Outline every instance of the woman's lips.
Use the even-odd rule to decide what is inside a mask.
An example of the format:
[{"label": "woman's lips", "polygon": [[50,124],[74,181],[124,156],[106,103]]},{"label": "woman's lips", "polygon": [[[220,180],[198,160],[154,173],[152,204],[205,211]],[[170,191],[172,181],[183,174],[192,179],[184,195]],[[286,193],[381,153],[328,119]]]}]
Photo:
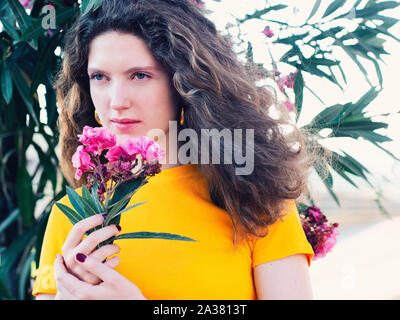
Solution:
[{"label": "woman's lips", "polygon": [[112,119],[111,121],[116,128],[123,131],[129,130],[138,125],[141,121],[137,120],[127,119]]}]

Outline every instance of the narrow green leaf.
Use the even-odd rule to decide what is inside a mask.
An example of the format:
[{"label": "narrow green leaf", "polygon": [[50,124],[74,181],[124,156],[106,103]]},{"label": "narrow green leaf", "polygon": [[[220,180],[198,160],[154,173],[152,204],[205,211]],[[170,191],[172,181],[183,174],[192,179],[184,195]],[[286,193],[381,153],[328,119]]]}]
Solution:
[{"label": "narrow green leaf", "polygon": [[91,9],[95,10],[96,9],[100,6],[103,0],[83,0],[82,2],[81,9],[82,15],[84,15],[88,13]]},{"label": "narrow green leaf", "polygon": [[9,64],[10,69],[13,80],[29,113],[37,126],[40,127],[40,124],[35,112],[33,111],[32,97],[29,93],[29,87],[19,68],[15,65],[13,64]]},{"label": "narrow green leaf", "polygon": [[302,109],[303,99],[304,82],[301,71],[299,70],[296,75],[294,83],[295,104],[296,112],[296,121],[297,121],[300,115]]},{"label": "narrow green leaf", "polygon": [[135,179],[131,179],[125,182],[124,182],[117,186],[112,198],[111,199],[109,203],[109,207],[110,206],[117,202],[129,194],[133,194],[138,188],[147,183],[147,181],[143,178],[137,178]]},{"label": "narrow green leaf", "polygon": [[[60,39],[56,34],[48,41],[39,54],[40,56],[39,60],[33,73],[32,77],[32,81],[30,87],[30,95],[33,95],[36,91],[38,86],[42,81],[48,71],[48,67],[52,60],[55,58],[54,51],[59,44]],[[47,90],[46,95],[47,97],[48,92]]]},{"label": "narrow green leaf", "polygon": [[0,278],[0,298],[2,299],[15,300],[15,296],[14,298],[12,295],[6,286]]},{"label": "narrow green leaf", "polygon": [[348,121],[340,123],[340,130],[366,130],[371,131],[376,130],[382,128],[386,128],[388,127],[388,123],[379,122],[375,122],[371,121],[367,118],[363,121]]},{"label": "narrow green leaf", "polygon": [[323,18],[324,18],[335,12],[338,9],[343,6],[346,1],[347,0],[334,0],[334,1],[330,3],[322,17]]},{"label": "narrow green leaf", "polygon": [[1,262],[0,275],[0,279],[4,281],[6,277],[9,277],[9,273],[12,268],[15,267],[15,264],[20,256],[29,245],[34,237],[37,231],[37,225],[36,225],[24,231],[21,235],[16,237],[6,249],[6,250],[1,253]]},{"label": "narrow green leaf", "polygon": [[81,200],[82,201],[86,217],[91,217],[89,216],[95,215],[102,212],[98,212],[96,207],[94,203],[92,198],[87,199],[87,198],[82,197]]},{"label": "narrow green leaf", "polygon": [[25,166],[18,168],[17,177],[17,199],[21,217],[24,225],[27,226],[32,226],[34,219],[34,209],[35,205],[33,192],[32,187],[32,179],[27,170]]},{"label": "narrow green leaf", "polygon": [[16,221],[20,214],[20,209],[18,208],[16,209],[14,209],[0,224],[0,234],[4,234],[3,233],[14,221]]},{"label": "narrow green leaf", "polygon": [[348,182],[356,188],[359,189],[359,188],[355,182],[349,178],[349,177],[345,172],[345,168],[341,164],[337,164],[333,169],[334,170]]},{"label": "narrow green leaf", "polygon": [[31,20],[28,14],[26,13],[24,8],[19,1],[13,0],[7,0],[10,7],[15,17],[22,32],[24,32],[28,29],[31,24]]},{"label": "narrow green leaf", "polygon": [[12,39],[17,40],[19,39],[19,36],[14,26],[4,17],[0,17],[0,22],[1,22],[3,26],[5,31]]},{"label": "narrow green leaf", "polygon": [[319,8],[321,3],[321,0],[316,0],[312,9],[308,18],[307,18],[306,22],[312,18],[315,14]]},{"label": "narrow green leaf", "polygon": [[83,216],[82,218],[77,212],[65,205],[60,203],[56,203],[57,207],[64,213],[73,225],[74,225],[81,220],[83,220]]},{"label": "narrow green leaf", "polygon": [[392,153],[377,143],[378,142],[373,141],[369,141],[377,147],[379,148],[390,156],[395,160],[400,161],[400,158],[397,157]]},{"label": "narrow green leaf", "polygon": [[133,233],[128,233],[119,235],[114,237],[113,240],[130,239],[159,239],[172,240],[193,241],[198,241],[187,237],[169,233],[147,232],[135,232]]},{"label": "narrow green leaf", "polygon": [[91,194],[92,202],[94,205],[97,213],[104,213],[104,209],[102,205],[99,200],[98,195],[98,190],[97,181],[95,181],[94,186],[93,186]]},{"label": "narrow green leaf", "polygon": [[89,199],[91,199],[91,195],[89,191],[85,185],[83,185],[82,188],[82,198],[84,198],[88,200]]},{"label": "narrow green leaf", "polygon": [[278,5],[274,5],[260,10],[256,10],[253,14],[246,14],[245,18],[239,21],[242,22],[243,22],[250,19],[259,19],[264,15],[271,11],[275,11],[280,10],[287,8],[287,5],[279,4]]},{"label": "narrow green leaf", "polygon": [[11,100],[13,92],[13,90],[12,79],[10,71],[6,62],[4,62],[2,66],[1,73],[1,89],[3,97],[7,104],[9,104]]},{"label": "narrow green leaf", "polygon": [[77,192],[75,190],[68,186],[66,186],[66,190],[67,194],[72,206],[73,206],[75,210],[79,213],[81,217],[86,217],[85,212],[81,198]]},{"label": "narrow green leaf", "polygon": [[377,143],[392,141],[392,139],[386,136],[373,132],[371,132],[363,130],[340,130],[340,129],[336,131],[334,135],[337,137],[343,137],[360,138],[360,137],[365,139],[371,142],[379,142]]},{"label": "narrow green leaf", "polygon": [[143,204],[147,202],[148,201],[143,201],[145,202],[141,202],[128,207],[120,211],[116,211],[112,213],[110,212],[107,216],[105,220],[104,225],[108,225],[111,224],[112,218],[113,220],[116,216],[120,215],[125,212],[131,209]]},{"label": "narrow green leaf", "polygon": [[318,114],[317,114],[311,122],[311,126],[314,127],[321,129],[324,128],[329,127],[332,123],[336,123],[343,111],[344,107],[344,106],[340,104],[336,104],[336,105],[331,106],[323,110]]},{"label": "narrow green leaf", "polygon": [[355,11],[356,18],[368,18],[374,15],[375,15],[381,11],[398,7],[400,4],[398,1],[384,1],[382,2],[373,4],[370,7],[358,10]]}]

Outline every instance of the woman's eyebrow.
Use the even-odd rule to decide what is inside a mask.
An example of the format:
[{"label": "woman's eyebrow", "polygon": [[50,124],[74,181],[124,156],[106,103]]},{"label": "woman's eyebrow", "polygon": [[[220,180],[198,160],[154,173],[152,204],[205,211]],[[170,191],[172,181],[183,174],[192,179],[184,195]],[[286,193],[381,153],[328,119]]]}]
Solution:
[{"label": "woman's eyebrow", "polygon": [[[148,70],[159,71],[160,69],[159,67],[155,66],[137,66],[130,68],[123,73],[127,74],[139,71]],[[96,72],[100,72],[106,74],[108,74],[109,73],[98,68],[88,68],[88,73]]]}]

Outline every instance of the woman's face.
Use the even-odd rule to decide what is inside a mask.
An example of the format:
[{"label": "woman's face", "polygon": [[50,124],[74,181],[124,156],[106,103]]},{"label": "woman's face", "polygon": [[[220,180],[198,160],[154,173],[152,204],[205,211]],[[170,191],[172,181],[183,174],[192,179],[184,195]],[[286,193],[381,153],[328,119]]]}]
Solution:
[{"label": "woman's face", "polygon": [[129,137],[136,137],[148,134],[150,129],[162,129],[168,138],[169,120],[176,120],[177,111],[174,104],[171,84],[168,74],[157,62],[143,40],[136,36],[111,31],[98,36],[90,43],[88,62],[88,73],[90,81],[90,92],[92,100],[100,119],[101,123],[117,136],[117,140],[120,142]]}]

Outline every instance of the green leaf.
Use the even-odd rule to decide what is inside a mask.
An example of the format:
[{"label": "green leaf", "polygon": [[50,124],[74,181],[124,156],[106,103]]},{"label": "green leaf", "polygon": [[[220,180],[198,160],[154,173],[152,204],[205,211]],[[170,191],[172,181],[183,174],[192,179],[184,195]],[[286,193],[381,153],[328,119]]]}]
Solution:
[{"label": "green leaf", "polygon": [[294,35],[284,38],[280,38],[274,41],[274,43],[279,43],[283,44],[294,45],[296,41],[300,40],[304,40],[304,38],[310,33],[306,32],[308,33],[298,34],[300,35]]},{"label": "green leaf", "polygon": [[94,203],[92,198],[87,199],[87,198],[82,197],[81,200],[82,201],[86,217],[91,217],[89,216],[95,215],[102,212],[98,212],[96,207]]},{"label": "green leaf", "polygon": [[[34,21],[30,26],[20,37],[19,41],[25,41],[33,39],[37,39],[40,35],[44,34],[45,30],[42,25],[42,18],[39,18]],[[56,12],[56,16],[55,18],[58,26],[59,26],[65,22],[72,19],[78,12],[78,8],[72,7],[74,8],[58,8]]]},{"label": "green leaf", "polygon": [[30,87],[30,95],[32,95],[36,92],[38,85],[42,82],[45,75],[48,70],[49,64],[55,57],[54,52],[55,48],[59,45],[59,37],[56,35],[51,38],[42,49],[40,53],[39,52],[40,57],[32,76],[32,81]]},{"label": "green leaf", "polygon": [[83,185],[82,188],[82,198],[84,198],[88,200],[91,199],[91,195],[89,191],[85,185]]},{"label": "green leaf", "polygon": [[13,64],[9,64],[10,69],[13,80],[28,111],[37,126],[40,127],[40,124],[35,112],[33,111],[32,97],[29,93],[29,87],[19,68],[15,65]]},{"label": "green leaf", "polygon": [[48,179],[51,183],[53,188],[54,193],[57,186],[57,175],[56,168],[52,162],[50,156],[46,155],[38,144],[32,141],[31,143],[32,145],[35,149],[38,154],[39,158],[39,159],[43,167],[43,173],[46,178],[46,183]]},{"label": "green leaf", "polygon": [[92,202],[97,213],[104,213],[104,210],[102,205],[99,200],[98,195],[98,189],[97,182],[96,180],[93,186],[91,194]]},{"label": "green leaf", "polygon": [[20,209],[18,208],[16,209],[15,209],[9,214],[7,216],[0,224],[0,234],[4,234],[3,233],[13,222],[17,220],[17,219],[20,215]]},{"label": "green leaf", "polygon": [[355,139],[360,138],[365,138],[363,139],[368,140],[371,142],[376,142],[380,143],[383,142],[392,141],[392,139],[390,138],[374,132],[372,132],[361,130],[340,130],[340,129],[336,131],[334,135],[337,137],[350,137]]},{"label": "green leaf", "polygon": [[371,131],[376,130],[382,128],[387,128],[388,124],[387,123],[379,122],[374,122],[367,119],[368,120],[360,121],[348,121],[340,123],[340,125],[339,129],[342,130],[362,130]]},{"label": "green leaf", "polygon": [[75,190],[68,186],[66,186],[66,191],[69,199],[74,209],[78,212],[81,217],[85,217],[86,216],[83,204],[79,195]]},{"label": "green leaf", "polygon": [[198,241],[187,237],[169,233],[147,232],[135,232],[133,233],[127,233],[116,236],[112,238],[113,241],[117,240],[126,239],[159,239],[172,240],[193,241]]},{"label": "green leaf", "polygon": [[60,203],[56,203],[56,206],[66,215],[70,222],[74,225],[81,220],[83,220],[83,216],[82,218],[77,212],[65,205]]},{"label": "green leaf", "polygon": [[279,4],[278,5],[274,5],[267,8],[265,8],[261,10],[257,10],[252,14],[246,14],[245,18],[241,20],[240,21],[240,22],[244,22],[245,20],[254,19],[259,19],[264,15],[271,11],[275,11],[280,10],[287,8],[287,5]]},{"label": "green leaf", "polygon": [[18,168],[17,177],[17,200],[20,211],[20,213],[24,226],[32,226],[34,219],[34,211],[35,205],[33,192],[32,187],[32,179],[27,170],[25,166],[23,166]]},{"label": "green leaf", "polygon": [[10,71],[6,62],[4,62],[1,71],[1,89],[3,97],[7,104],[9,104],[11,100],[13,92],[13,90],[12,79]]},{"label": "green leaf", "polygon": [[[13,0],[7,0],[10,7],[15,17],[22,32],[23,33],[29,28],[32,22],[30,17],[25,11],[24,7],[21,5],[19,1]],[[28,43],[33,49],[37,50],[38,46],[38,44],[36,40],[29,40]]]},{"label": "green leaf", "polygon": [[28,229],[23,232],[22,235],[16,237],[12,243],[7,247],[5,251],[1,253],[1,262],[0,275],[0,279],[4,281],[9,276],[9,272],[23,252],[27,248],[34,238],[37,231],[37,225]]},{"label": "green leaf", "polygon": [[10,292],[6,286],[3,282],[4,281],[0,280],[0,298],[5,299],[11,300],[15,300],[15,299]]},{"label": "green leaf", "polygon": [[323,128],[330,127],[332,123],[336,123],[343,111],[344,110],[344,106],[340,104],[337,104],[324,109],[321,112],[315,116],[311,123],[310,127],[313,127],[321,129]]},{"label": "green leaf", "polygon": [[384,10],[391,9],[398,7],[400,4],[398,1],[382,1],[384,2],[376,3],[367,8],[356,10],[355,14],[356,18],[368,18],[375,15],[379,12]]},{"label": "green leaf", "polygon": [[31,20],[28,14],[26,13],[24,8],[19,1],[13,0],[7,0],[10,7],[15,17],[22,32],[24,32],[28,29],[31,24]]},{"label": "green leaf", "polygon": [[312,64],[317,65],[331,66],[340,65],[340,61],[335,61],[323,58],[320,58],[312,57],[308,59],[304,62]]},{"label": "green leaf", "polygon": [[113,223],[110,222],[117,216],[120,215],[125,212],[131,209],[143,204],[147,202],[148,201],[143,201],[145,202],[141,202],[128,207],[120,211],[115,210],[114,212],[108,214],[105,220],[104,225],[108,225]]},{"label": "green leaf", "polygon": [[96,10],[101,4],[103,0],[83,0],[82,2],[81,9],[82,15],[84,15],[88,13],[91,9]]},{"label": "green leaf", "polygon": [[335,12],[338,9],[343,6],[346,1],[347,0],[334,0],[334,1],[330,3],[322,17],[323,18],[324,18]]},{"label": "green leaf", "polygon": [[118,185],[115,190],[113,196],[109,202],[109,206],[110,206],[122,199],[128,194],[132,194],[137,191],[138,187],[139,188],[148,182],[143,178],[138,178],[134,179],[131,179]]},{"label": "green leaf", "polygon": [[352,180],[348,176],[345,172],[346,171],[346,167],[341,164],[342,163],[337,163],[333,168],[334,170],[348,182],[356,188],[359,189],[359,188],[356,183]]},{"label": "green leaf", "polygon": [[309,16],[306,21],[307,22],[313,17],[319,8],[321,3],[321,0],[316,0],[312,9]]},{"label": "green leaf", "polygon": [[5,31],[12,39],[17,40],[19,39],[19,36],[13,25],[4,17],[0,17],[0,22],[1,22],[3,26]]},{"label": "green leaf", "polygon": [[301,71],[298,71],[295,78],[294,85],[295,100],[296,116],[296,121],[297,121],[300,115],[302,109],[303,99],[304,82]]}]

